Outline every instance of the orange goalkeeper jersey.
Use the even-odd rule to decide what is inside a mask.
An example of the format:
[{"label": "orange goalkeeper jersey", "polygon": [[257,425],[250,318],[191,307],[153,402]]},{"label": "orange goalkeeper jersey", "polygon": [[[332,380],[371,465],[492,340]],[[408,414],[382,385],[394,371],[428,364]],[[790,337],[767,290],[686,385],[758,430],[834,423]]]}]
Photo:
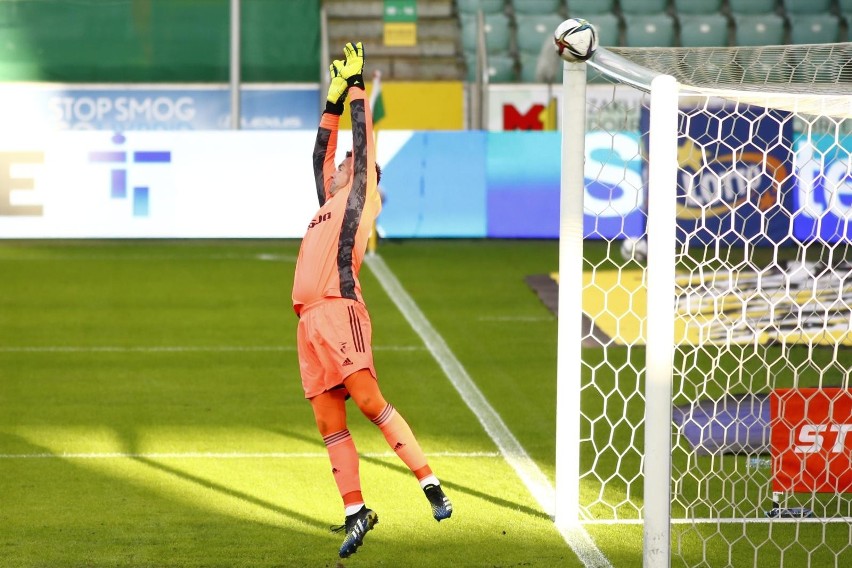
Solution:
[{"label": "orange goalkeeper jersey", "polygon": [[301,245],[295,271],[292,299],[295,312],[300,315],[302,308],[324,298],[347,298],[363,302],[358,276],[374,221],[382,207],[377,185],[371,112],[363,88],[353,87],[349,90],[353,145],[353,175],[349,185],[338,190],[333,197],[328,192],[336,168],[335,159],[338,134],[339,116],[323,112],[313,153],[313,161],[317,192],[320,208],[309,224]]}]

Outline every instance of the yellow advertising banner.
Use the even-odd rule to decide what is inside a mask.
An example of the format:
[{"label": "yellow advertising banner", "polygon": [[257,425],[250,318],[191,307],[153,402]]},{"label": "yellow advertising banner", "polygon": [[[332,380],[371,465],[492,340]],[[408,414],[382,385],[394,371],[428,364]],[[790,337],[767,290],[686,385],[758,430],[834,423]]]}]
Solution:
[{"label": "yellow advertising banner", "polygon": [[[675,342],[679,344],[773,344],[852,345],[852,284],[830,276],[797,283],[798,273],[788,268],[775,274],[759,274],[753,271],[717,271],[703,276],[679,274],[673,292],[676,297]],[[644,323],[648,312],[643,270],[599,270],[584,273],[583,312],[603,334],[618,344],[644,345],[645,341]]]},{"label": "yellow advertising banner", "polygon": [[383,44],[386,46],[417,46],[417,26],[416,22],[385,22],[383,32]]},{"label": "yellow advertising banner", "polygon": [[[427,82],[402,82],[381,80],[381,92],[385,115],[375,127],[379,130],[462,130],[464,126],[464,92],[463,83],[459,81]],[[351,128],[351,119],[347,109],[341,118],[340,128]],[[372,81],[368,85],[368,97],[372,91]]]}]

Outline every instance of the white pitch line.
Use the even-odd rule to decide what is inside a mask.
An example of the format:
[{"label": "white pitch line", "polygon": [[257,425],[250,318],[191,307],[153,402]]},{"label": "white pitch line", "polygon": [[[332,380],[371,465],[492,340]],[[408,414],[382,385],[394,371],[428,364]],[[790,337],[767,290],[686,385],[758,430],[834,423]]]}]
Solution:
[{"label": "white pitch line", "polygon": [[[178,353],[185,352],[292,352],[296,350],[295,344],[287,346],[32,346],[0,347],[0,353],[92,353],[103,352],[107,353],[114,352],[118,353],[131,352],[174,352]],[[390,345],[378,345],[373,347],[373,351],[423,351],[424,347],[418,346]]]},{"label": "white pitch line", "polygon": [[254,254],[235,254],[201,255],[150,254],[104,255],[79,255],[21,256],[0,258],[0,261],[45,261],[49,262],[60,261],[181,261],[216,260],[253,260],[295,263],[298,257],[292,255],[285,255],[273,253],[258,253]]},{"label": "white pitch line", "polygon": [[[412,327],[416,331],[447,377],[498,448],[506,461],[515,471],[545,513],[553,517],[555,513],[555,491],[549,480],[531,458],[475,384],[472,379],[441,336],[428,320],[379,255],[369,255],[364,259],[386,292]],[[576,525],[567,529],[557,529],[570,547],[587,568],[613,568],[582,526]]]},{"label": "white pitch line", "polygon": [[[693,519],[681,518],[671,518],[671,525],[715,525],[748,524],[789,523],[815,523],[819,524],[836,523],[852,524],[852,517],[816,517],[792,518],[747,517],[733,517],[729,518],[697,518]],[[612,526],[619,525],[643,525],[645,520],[635,519],[607,520],[599,519],[582,521],[584,525]]]},{"label": "white pitch line", "polygon": [[[311,452],[293,453],[271,452],[181,452],[138,453],[105,452],[101,453],[62,453],[0,454],[1,460],[48,459],[177,459],[328,459],[328,452]],[[490,458],[503,457],[497,452],[435,452],[427,454],[427,457],[447,458]],[[397,458],[396,453],[389,452],[365,453],[358,454],[363,457],[383,459]]]},{"label": "white pitch line", "polygon": [[556,320],[555,316],[544,317],[540,316],[483,316],[477,318],[477,321],[486,322],[509,323],[529,323],[548,322],[552,322]]}]

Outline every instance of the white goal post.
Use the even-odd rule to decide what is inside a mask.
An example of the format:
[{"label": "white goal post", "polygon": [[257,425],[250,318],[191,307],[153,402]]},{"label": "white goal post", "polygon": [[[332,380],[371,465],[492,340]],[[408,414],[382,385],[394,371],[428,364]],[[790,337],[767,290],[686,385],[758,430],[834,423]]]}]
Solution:
[{"label": "white goal post", "polygon": [[[599,49],[589,63],[564,63],[562,102],[562,184],[560,214],[555,523],[563,529],[578,525],[641,525],[643,566],[842,566],[852,562],[852,435],[852,392],[849,384],[852,348],[852,44],[743,48]],[[613,226],[610,199],[633,199],[636,207]]]}]

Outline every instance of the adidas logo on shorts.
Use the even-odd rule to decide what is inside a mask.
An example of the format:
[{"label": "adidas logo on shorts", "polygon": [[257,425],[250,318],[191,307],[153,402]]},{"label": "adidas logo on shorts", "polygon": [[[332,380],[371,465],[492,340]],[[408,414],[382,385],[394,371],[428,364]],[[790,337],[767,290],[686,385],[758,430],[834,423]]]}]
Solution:
[{"label": "adidas logo on shorts", "polygon": [[347,358],[343,361],[342,366],[346,366],[351,365],[354,363],[348,358]]}]

